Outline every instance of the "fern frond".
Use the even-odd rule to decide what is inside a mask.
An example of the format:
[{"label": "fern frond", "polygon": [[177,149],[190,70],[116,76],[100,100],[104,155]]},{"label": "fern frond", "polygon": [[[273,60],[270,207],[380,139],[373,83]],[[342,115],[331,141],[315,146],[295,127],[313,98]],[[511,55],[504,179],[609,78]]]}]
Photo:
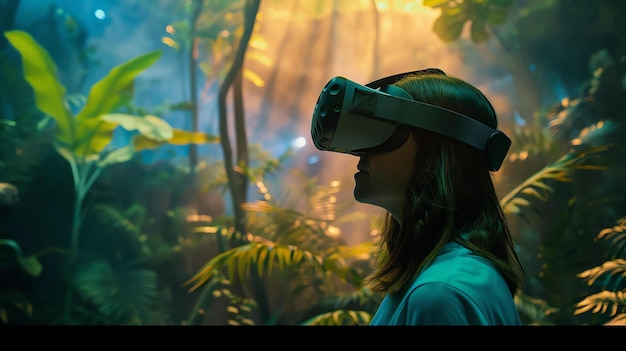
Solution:
[{"label": "fern frond", "polygon": [[531,205],[527,198],[534,198],[545,202],[554,189],[545,182],[550,181],[571,182],[571,173],[575,170],[602,170],[605,168],[585,163],[588,157],[592,154],[607,150],[608,146],[601,146],[569,153],[565,155],[558,160],[548,165],[532,175],[502,198],[500,202],[504,212],[523,217],[521,211],[521,207],[526,207]]},{"label": "fern frond", "polygon": [[614,316],[619,312],[623,312],[626,307],[626,295],[625,291],[616,292],[604,290],[599,293],[591,295],[576,304],[576,310],[574,311],[574,315],[578,315],[590,311],[593,313],[606,313],[610,310],[609,315]]},{"label": "fern frond", "polygon": [[157,288],[157,275],[154,271],[142,269],[130,269],[126,266],[115,269],[106,261],[101,259],[82,260],[77,267],[74,283],[81,297],[93,303],[101,313],[121,323],[129,321],[136,323],[141,323],[141,317],[149,314],[158,295]]},{"label": "fern frond", "polygon": [[626,257],[626,217],[622,217],[622,218],[616,221],[616,225],[612,227],[601,230],[597,236],[595,241],[602,240],[610,240],[611,242],[610,250],[609,254],[614,254],[614,257]]},{"label": "fern frond", "polygon": [[375,293],[364,287],[358,289],[347,293],[341,293],[331,296],[325,297],[315,304],[308,308],[301,318],[304,320],[310,320],[323,314],[329,314],[335,311],[356,310],[368,312],[374,314],[382,299],[382,295]]},{"label": "fern frond", "polygon": [[8,305],[14,307],[15,309],[22,310],[26,315],[30,316],[32,315],[33,307],[30,301],[20,291],[12,289],[4,289],[0,291],[0,318],[1,324],[9,324],[10,312],[13,312],[11,308],[7,308],[4,306]]},{"label": "fern frond", "polygon": [[542,325],[553,324],[548,322],[548,318],[553,314],[559,311],[559,309],[548,305],[546,301],[534,298],[520,293],[515,296],[514,300],[518,311],[523,318],[529,320],[528,324],[535,325]]},{"label": "fern frond", "polygon": [[106,225],[109,230],[114,231],[119,231],[138,237],[141,235],[141,228],[113,206],[102,204],[96,204],[93,209],[94,212],[102,224]]},{"label": "fern frond", "polygon": [[257,235],[279,243],[287,244],[291,244],[316,252],[325,248],[340,244],[330,233],[334,227],[328,222],[301,212],[291,207],[285,207],[276,204],[270,201],[257,201],[252,203],[246,203],[242,204],[242,208],[249,213],[249,230]]},{"label": "fern frond", "polygon": [[324,313],[314,317],[302,323],[302,325],[332,326],[349,325],[368,325],[372,318],[372,316],[369,312],[350,310],[339,310],[331,312]]},{"label": "fern frond", "polygon": [[[617,259],[613,260],[604,262],[601,266],[597,266],[593,268],[584,271],[576,275],[579,278],[586,280],[588,285],[593,285],[596,280],[604,274],[606,274],[610,277],[617,276],[617,285],[626,275],[626,260],[622,259]],[[606,286],[607,284],[603,285]]]},{"label": "fern frond", "polygon": [[354,269],[348,262],[352,260],[361,260],[368,261],[376,251],[377,248],[375,243],[368,241],[351,246],[341,245],[328,249],[323,256],[324,258],[323,264],[325,271],[333,273],[344,282],[349,281],[358,285],[361,283],[363,274],[361,274]]},{"label": "fern frond", "polygon": [[626,313],[622,313],[620,314],[619,314],[604,324],[604,325],[611,326],[619,325],[620,326],[626,326]]},{"label": "fern frond", "polygon": [[220,271],[225,267],[228,271],[229,277],[233,278],[236,274],[241,279],[249,277],[253,265],[256,265],[260,276],[262,276],[264,271],[271,273],[276,264],[281,271],[287,267],[298,266],[307,263],[319,269],[322,267],[322,258],[309,251],[302,250],[292,245],[283,245],[268,241],[257,237],[256,241],[230,249],[216,256],[206,263],[194,276],[184,283],[184,285],[192,285],[189,291],[192,292],[209,280],[215,273]]}]

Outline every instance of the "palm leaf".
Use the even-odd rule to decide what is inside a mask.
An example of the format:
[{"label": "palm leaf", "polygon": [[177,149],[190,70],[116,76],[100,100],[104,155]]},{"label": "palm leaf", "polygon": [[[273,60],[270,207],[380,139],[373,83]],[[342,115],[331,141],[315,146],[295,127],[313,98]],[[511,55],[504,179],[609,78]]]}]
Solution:
[{"label": "palm leaf", "polygon": [[249,230],[257,235],[279,243],[296,245],[317,252],[321,248],[330,246],[330,244],[338,244],[337,241],[325,234],[329,226],[321,221],[292,208],[284,207],[280,206],[268,201],[257,201],[253,203],[246,203],[242,204],[242,209],[248,212]]},{"label": "palm leaf", "polygon": [[533,325],[550,325],[554,323],[549,322],[549,317],[553,314],[559,311],[559,309],[549,306],[546,301],[534,298],[520,293],[515,296],[514,300],[518,311],[523,320],[528,324]]},{"label": "palm leaf", "polygon": [[206,263],[194,276],[184,283],[184,285],[192,285],[190,291],[191,293],[211,278],[215,274],[224,268],[228,270],[229,277],[233,277],[237,274],[241,280],[249,276],[253,265],[256,265],[259,275],[263,275],[264,271],[271,273],[275,265],[281,270],[290,267],[298,266],[304,263],[310,264],[312,266],[321,269],[323,262],[321,257],[309,251],[301,250],[294,246],[278,244],[259,238],[256,239],[264,242],[256,241],[230,249],[216,256]]},{"label": "palm leaf", "polygon": [[368,312],[373,315],[379,305],[382,298],[381,294],[374,293],[362,286],[360,289],[347,293],[342,293],[335,295],[325,297],[307,309],[302,318],[303,319],[302,324],[306,324],[322,315],[327,315],[332,312],[337,311],[355,310]]},{"label": "palm leaf", "polygon": [[324,256],[324,268],[325,270],[333,273],[344,282],[348,281],[355,285],[360,286],[362,282],[363,273],[355,270],[349,263],[349,261],[358,260],[368,261],[375,252],[377,248],[376,244],[370,241],[366,241],[352,246],[341,245],[328,249]]},{"label": "palm leaf", "polygon": [[77,267],[74,283],[81,297],[93,303],[101,313],[119,323],[126,324],[130,323],[141,324],[144,317],[151,313],[153,304],[158,296],[157,287],[157,276],[154,271],[142,269],[130,269],[126,267],[115,269],[105,260],[97,259],[81,261]]},{"label": "palm leaf", "polygon": [[[29,316],[32,316],[33,307],[30,301],[26,298],[22,292],[16,290],[10,289],[4,289],[0,291],[0,320],[5,324],[9,324],[9,319],[10,317],[9,312],[15,309],[21,310]],[[7,305],[11,305],[14,309],[4,307]]]},{"label": "palm leaf", "polygon": [[626,216],[617,221],[615,226],[608,228],[604,229],[597,235],[596,240],[610,240],[609,254],[615,255],[611,257],[626,257]]},{"label": "palm leaf", "polygon": [[615,277],[615,286],[619,286],[622,280],[626,275],[626,260],[622,259],[614,259],[616,260],[606,261],[601,265],[584,271],[578,274],[577,273],[577,277],[586,280],[588,285],[593,285],[597,279],[606,274],[606,279],[602,286],[605,287],[608,285],[610,278]]},{"label": "palm leaf", "polygon": [[547,182],[549,181],[572,182],[571,175],[574,170],[604,170],[605,167],[585,163],[591,155],[608,149],[608,146],[601,146],[568,153],[556,161],[546,166],[528,178],[501,199],[500,202],[504,212],[516,215],[525,219],[521,209],[530,206],[529,198],[534,198],[542,201],[546,201],[554,190]]},{"label": "palm leaf", "polygon": [[609,321],[604,324],[605,325],[618,325],[625,326],[626,324],[626,313],[622,313],[617,315]]},{"label": "palm leaf", "polygon": [[626,305],[626,292],[622,291],[616,292],[604,290],[599,293],[591,295],[576,304],[576,310],[574,311],[574,315],[578,315],[590,311],[593,313],[605,313],[609,312],[609,316],[615,316],[619,312],[623,312]]},{"label": "palm leaf", "polygon": [[372,316],[369,312],[350,310],[338,310],[321,314],[302,323],[304,325],[318,325],[327,326],[350,325],[368,325],[372,318]]}]

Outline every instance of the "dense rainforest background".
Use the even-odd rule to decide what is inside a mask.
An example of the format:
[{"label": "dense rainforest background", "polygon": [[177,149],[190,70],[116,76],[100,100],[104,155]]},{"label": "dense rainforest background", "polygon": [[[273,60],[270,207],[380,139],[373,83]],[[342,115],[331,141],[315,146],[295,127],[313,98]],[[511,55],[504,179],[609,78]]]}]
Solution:
[{"label": "dense rainforest background", "polygon": [[624,134],[626,85],[626,2],[619,0],[133,0],[85,1],[0,0],[0,209],[0,325],[367,325],[381,299],[363,287],[363,278],[371,269],[377,234],[378,209],[353,202],[352,194],[356,157],[318,152],[309,140],[312,110],[323,85],[336,74],[364,83],[399,72],[438,67],[479,87],[495,103],[502,130],[514,141],[502,167],[493,177],[528,279],[515,301],[526,325],[626,325],[626,175]]}]

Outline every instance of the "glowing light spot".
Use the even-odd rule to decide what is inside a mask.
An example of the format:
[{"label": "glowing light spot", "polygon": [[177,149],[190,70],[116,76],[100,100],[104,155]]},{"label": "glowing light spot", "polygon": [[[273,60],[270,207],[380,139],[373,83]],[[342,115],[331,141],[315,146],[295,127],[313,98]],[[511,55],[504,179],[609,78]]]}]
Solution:
[{"label": "glowing light spot", "polygon": [[175,47],[176,46],[176,42],[171,38],[167,37],[162,37],[162,43],[166,45],[171,47]]},{"label": "glowing light spot", "polygon": [[588,127],[586,127],[582,129],[579,135],[582,137],[586,136],[588,133],[589,135],[589,133],[591,129]]},{"label": "glowing light spot", "polygon": [[325,234],[329,237],[335,238],[340,236],[341,232],[340,228],[330,225]]},{"label": "glowing light spot", "polygon": [[304,147],[306,144],[306,139],[303,137],[298,137],[291,142],[292,147],[293,147],[297,149]]},{"label": "glowing light spot", "polygon": [[191,214],[186,216],[186,220],[190,222],[196,222],[203,221],[210,222],[213,220],[211,216],[209,215],[205,215]]},{"label": "glowing light spot", "polygon": [[527,159],[529,155],[528,151],[521,151],[519,154],[519,159],[521,160],[525,160]]},{"label": "glowing light spot", "polygon": [[315,155],[311,156],[307,159],[307,163],[311,165],[316,163],[319,162],[320,158],[318,157],[320,156]]},{"label": "glowing light spot", "polygon": [[175,28],[171,25],[167,25],[166,28],[166,32],[170,34],[174,34],[175,32]]},{"label": "glowing light spot", "polygon": [[106,18],[106,14],[103,10],[99,9],[94,12],[95,17],[101,20],[104,20]]},{"label": "glowing light spot", "polygon": [[212,226],[201,226],[203,227],[198,227],[193,229],[194,234],[195,233],[204,234],[213,234],[217,233],[218,229],[218,227]]},{"label": "glowing light spot", "polygon": [[330,182],[330,186],[333,187],[338,187],[340,186],[340,182],[339,180],[335,180],[335,181]]},{"label": "glowing light spot", "polygon": [[514,119],[516,124],[522,126],[526,125],[526,122],[524,118],[517,112],[515,112],[514,115]]}]

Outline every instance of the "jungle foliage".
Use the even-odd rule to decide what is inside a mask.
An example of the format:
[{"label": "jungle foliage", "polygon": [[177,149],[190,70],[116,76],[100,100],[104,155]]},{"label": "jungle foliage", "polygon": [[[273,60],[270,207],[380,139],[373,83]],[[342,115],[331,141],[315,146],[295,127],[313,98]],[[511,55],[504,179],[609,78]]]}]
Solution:
[{"label": "jungle foliage", "polygon": [[[341,182],[323,184],[296,171],[283,170],[291,152],[275,157],[246,141],[241,82],[245,79],[261,89],[266,84],[261,75],[242,64],[244,56],[267,67],[273,64],[263,51],[269,41],[252,31],[259,11],[260,1],[171,1],[189,20],[175,22],[163,42],[189,56],[191,98],[151,112],[133,104],[134,80],[160,58],[161,52],[150,52],[117,65],[84,96],[68,95],[58,78],[54,59],[27,32],[3,28],[3,50],[0,54],[0,184],[11,184],[20,189],[20,199],[1,209],[0,258],[0,320],[4,324],[175,325],[184,324],[279,325],[367,325],[382,298],[363,288],[363,278],[371,268],[376,241],[375,223],[371,221],[372,241],[347,246],[339,228],[348,223],[371,220],[363,214],[348,211],[350,204],[338,201]],[[624,9],[623,2],[476,0],[424,0],[423,5],[442,10],[432,30],[446,43],[458,41],[467,27],[474,46],[497,40],[509,50],[511,70],[533,78],[539,94],[551,102],[512,131],[513,148],[503,166],[520,175],[500,200],[510,218],[522,220],[519,253],[532,257],[528,283],[515,299],[525,324],[626,324],[625,275],[626,270],[624,180],[623,111],[620,107],[626,94],[625,34],[613,33],[619,23],[607,21],[607,9]],[[139,156],[141,151],[169,145],[200,145],[210,143],[222,146],[224,159],[198,159],[183,163],[165,160],[145,165]],[[221,136],[199,133],[196,73],[219,87]],[[191,130],[174,129],[163,119],[167,111],[186,110],[193,122]],[[531,66],[542,72],[550,70],[563,78],[567,96],[553,97],[549,76],[532,75]],[[307,2],[313,19],[329,15],[329,7],[318,1]],[[583,24],[587,29],[564,34],[551,19],[557,13],[569,28]],[[120,128],[133,135],[129,144],[118,148],[111,141]],[[297,179],[278,194],[269,180]],[[227,194],[239,211],[226,216]],[[602,14],[603,26],[589,19],[589,13]],[[47,207],[42,195],[55,198],[54,208]],[[355,11],[355,4],[342,4],[340,11]],[[234,124],[236,137],[231,146],[229,124]],[[235,120],[227,120],[226,109],[234,109]],[[579,52],[563,61],[560,52]],[[227,93],[234,91],[232,105],[226,104]],[[5,198],[14,187],[0,187]],[[145,11],[159,11],[159,6],[149,6]],[[255,202],[246,189],[253,188]]]}]

